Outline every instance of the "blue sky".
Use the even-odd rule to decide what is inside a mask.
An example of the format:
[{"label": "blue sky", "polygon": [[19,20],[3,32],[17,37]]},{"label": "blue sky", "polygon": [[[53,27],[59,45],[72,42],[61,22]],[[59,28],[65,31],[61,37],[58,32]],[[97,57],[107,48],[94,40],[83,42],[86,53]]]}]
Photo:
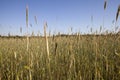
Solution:
[{"label": "blue sky", "polygon": [[[120,0],[107,0],[107,7],[105,11],[104,10],[104,0],[0,0],[0,35],[6,35],[10,32],[13,35],[23,35],[27,33],[26,22],[26,5],[28,5],[29,9],[29,24],[31,24],[32,24],[32,28],[30,25],[28,27],[28,32],[31,34],[33,30],[37,35],[38,31],[42,34],[43,34],[43,25],[46,20],[48,24],[47,32],[51,31],[51,33],[55,33],[59,32],[64,33],[68,33],[71,27],[72,27],[74,33],[79,31],[82,33],[89,33],[92,26],[93,31],[98,30],[99,30],[100,26],[103,26],[103,20],[104,22],[104,30],[110,30],[114,29],[113,19],[114,21],[116,17],[116,13],[119,3],[120,5]],[[34,16],[37,16],[37,20],[38,24],[35,24],[35,21]],[[118,27],[120,24],[120,19],[119,17],[117,24]],[[22,27],[22,33],[20,33],[20,27]],[[93,16],[93,23],[91,20],[91,16]]]}]

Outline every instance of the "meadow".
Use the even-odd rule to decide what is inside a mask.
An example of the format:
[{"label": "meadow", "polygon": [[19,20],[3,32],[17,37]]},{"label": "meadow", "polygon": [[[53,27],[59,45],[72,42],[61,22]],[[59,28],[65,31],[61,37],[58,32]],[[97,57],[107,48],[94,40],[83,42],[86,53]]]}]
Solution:
[{"label": "meadow", "polygon": [[[95,34],[89,34],[63,35],[47,36],[46,27],[47,29],[47,22],[45,23],[44,28],[44,36],[36,36],[38,37],[33,36],[29,36],[27,35],[23,37],[15,36],[11,37],[8,33],[8,37],[2,36],[0,36],[0,80],[120,80],[120,35],[119,26],[117,28],[117,23],[118,17],[120,14],[120,4],[119,6],[116,15],[116,19],[114,27],[115,27],[115,31],[110,33],[99,34],[93,33]],[[29,33],[28,28],[28,6],[26,6],[26,20],[27,34]],[[107,0],[106,2],[105,0],[104,7],[104,11],[106,8]],[[35,15],[35,21],[37,25],[37,19]],[[20,28],[20,32],[22,33],[22,28]],[[101,29],[100,27],[100,31],[101,33]],[[118,33],[115,32],[119,31]],[[104,28],[104,23],[103,25]],[[103,21],[104,22],[104,18]]]},{"label": "meadow", "polygon": [[48,37],[49,56],[48,57],[46,46],[46,39],[43,37],[30,37],[29,40],[29,49],[27,50],[26,51],[27,47],[26,38],[24,37],[19,37],[21,38],[16,37],[14,38],[6,37],[0,38],[0,80],[119,80],[120,78],[120,35],[116,34],[116,35],[109,34],[107,35],[84,35],[64,36],[60,36]]}]

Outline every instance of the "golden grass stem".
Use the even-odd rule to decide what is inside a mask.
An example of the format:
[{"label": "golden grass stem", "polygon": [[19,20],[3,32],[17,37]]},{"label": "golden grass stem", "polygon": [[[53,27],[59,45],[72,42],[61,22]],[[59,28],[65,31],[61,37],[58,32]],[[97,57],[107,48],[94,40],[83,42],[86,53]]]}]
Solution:
[{"label": "golden grass stem", "polygon": [[47,22],[45,22],[44,27],[44,33],[46,44],[47,54],[49,59],[49,49],[48,40],[46,32]]},{"label": "golden grass stem", "polygon": [[29,47],[29,43],[28,30],[28,4],[26,7],[26,21],[27,33],[27,52]]},{"label": "golden grass stem", "polygon": [[26,27],[28,27],[28,4],[26,7]]},{"label": "golden grass stem", "polygon": [[48,40],[46,30],[47,26],[47,22],[45,22],[44,25],[44,35],[46,43],[46,48],[48,60],[48,64],[49,76],[50,80],[52,80],[51,73],[50,64],[50,60],[49,49]]}]

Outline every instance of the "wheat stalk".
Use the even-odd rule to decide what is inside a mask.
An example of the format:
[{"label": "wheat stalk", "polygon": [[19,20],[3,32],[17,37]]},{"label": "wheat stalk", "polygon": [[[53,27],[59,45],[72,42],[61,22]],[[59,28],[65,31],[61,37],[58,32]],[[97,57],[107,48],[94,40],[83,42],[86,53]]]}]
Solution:
[{"label": "wheat stalk", "polygon": [[[117,21],[120,14],[120,6],[119,4],[118,9],[116,14],[116,18],[115,27],[116,29],[117,23]],[[115,29],[114,33],[117,31]]]},{"label": "wheat stalk", "polygon": [[46,46],[48,58],[49,58],[49,51],[48,40],[46,32],[47,24],[47,22],[45,22],[44,27],[44,35],[46,42]]},{"label": "wheat stalk", "polygon": [[52,80],[51,74],[50,63],[50,62],[49,49],[48,40],[46,32],[46,29],[48,25],[47,26],[47,22],[45,22],[44,25],[44,35],[46,43],[46,48],[48,60],[48,67],[50,80]]},{"label": "wheat stalk", "polygon": [[[28,29],[28,4],[26,7],[26,21],[27,33],[27,52],[29,48],[29,42]],[[29,80],[32,80],[32,76],[30,68],[29,71]],[[29,61],[29,67],[31,63],[30,58],[30,52],[28,57]]]},{"label": "wheat stalk", "polygon": [[28,4],[26,7],[26,27],[28,27]]},{"label": "wheat stalk", "polygon": [[105,21],[104,20],[106,7],[107,7],[107,0],[105,0],[104,3],[104,10],[103,21],[103,26],[104,28],[104,23]]},{"label": "wheat stalk", "polygon": [[26,21],[27,33],[27,52],[28,50],[29,43],[28,30],[28,4],[26,7]]}]

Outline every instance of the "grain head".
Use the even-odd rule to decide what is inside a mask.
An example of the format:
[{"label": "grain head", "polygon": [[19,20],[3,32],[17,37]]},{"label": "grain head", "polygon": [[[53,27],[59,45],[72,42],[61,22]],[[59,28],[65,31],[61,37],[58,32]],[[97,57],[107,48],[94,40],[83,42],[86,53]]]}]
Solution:
[{"label": "grain head", "polygon": [[28,4],[26,7],[26,25],[28,28]]},{"label": "grain head", "polygon": [[104,5],[104,10],[106,10],[107,2],[106,0],[105,0]]},{"label": "grain head", "polygon": [[117,21],[120,14],[120,6],[119,4],[116,16],[116,21]]},{"label": "grain head", "polygon": [[35,16],[34,15],[35,23],[38,24],[37,21],[37,17]]}]

